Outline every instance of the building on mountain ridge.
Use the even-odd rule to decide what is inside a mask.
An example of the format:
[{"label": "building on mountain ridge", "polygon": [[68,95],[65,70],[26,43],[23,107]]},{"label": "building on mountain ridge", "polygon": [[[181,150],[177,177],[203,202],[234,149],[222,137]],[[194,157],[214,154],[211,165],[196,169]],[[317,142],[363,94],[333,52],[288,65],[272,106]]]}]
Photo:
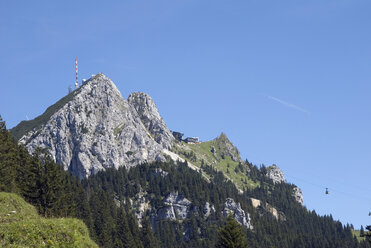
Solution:
[{"label": "building on mountain ridge", "polygon": [[198,137],[187,137],[187,138],[183,140],[187,143],[199,143],[200,142]]},{"label": "building on mountain ridge", "polygon": [[183,136],[184,134],[180,132],[172,131],[171,130],[173,137],[174,135],[174,138],[180,142],[183,140]]}]

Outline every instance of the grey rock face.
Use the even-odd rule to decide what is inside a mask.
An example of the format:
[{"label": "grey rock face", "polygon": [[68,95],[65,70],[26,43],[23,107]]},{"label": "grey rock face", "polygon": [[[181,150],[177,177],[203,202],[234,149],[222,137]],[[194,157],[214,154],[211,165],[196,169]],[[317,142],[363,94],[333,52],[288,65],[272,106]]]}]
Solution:
[{"label": "grey rock face", "polygon": [[273,216],[276,220],[285,221],[286,221],[286,217],[284,213],[278,210],[269,204],[267,203],[263,204],[260,200],[254,198],[250,198],[252,203],[252,205],[255,209],[256,207],[262,216],[265,212],[268,212],[273,215]]},{"label": "grey rock face", "polygon": [[273,165],[267,168],[267,172],[266,176],[274,181],[273,182],[274,184],[279,183],[286,182],[286,180],[283,173],[279,167],[275,165]]},{"label": "grey rock face", "polygon": [[210,203],[208,202],[206,202],[203,208],[203,213],[205,217],[206,218],[210,216],[211,212],[215,212],[215,210],[214,206],[210,205]]},{"label": "grey rock face", "polygon": [[129,95],[128,100],[129,104],[134,107],[138,114],[142,122],[146,128],[151,134],[155,141],[160,144],[166,149],[170,149],[175,138],[167,127],[165,123],[161,117],[155,104],[151,97],[147,94],[140,92],[136,92]]},{"label": "grey rock face", "polygon": [[293,196],[294,196],[296,201],[302,205],[303,205],[303,197],[301,189],[299,187],[295,186],[293,189]]},{"label": "grey rock face", "polygon": [[268,204],[266,204],[265,209],[267,211],[272,214],[275,219],[281,221],[286,221],[286,217],[284,213],[280,211],[279,211],[275,208],[272,206]]},{"label": "grey rock face", "polygon": [[[37,130],[32,131],[23,136],[20,140],[31,153],[38,147],[47,148],[54,160],[76,175],[82,178],[90,175],[100,170],[111,167],[117,168],[121,166],[128,168],[147,161],[162,160],[161,155],[162,147],[165,143],[165,138],[160,138],[161,145],[154,140],[150,132],[142,122],[137,110],[139,103],[133,106],[123,99],[120,93],[111,80],[102,74],[97,74],[75,91],[72,99],[52,115],[50,119]],[[151,109],[155,108],[151,101],[150,102]],[[156,123],[156,121],[149,120],[149,123]],[[149,111],[146,104],[145,111]],[[159,130],[149,125],[154,130]],[[155,112],[153,116],[159,114]]]},{"label": "grey rock face", "polygon": [[191,202],[187,199],[181,195],[178,194],[178,192],[172,192],[164,199],[164,203],[166,206],[160,209],[157,214],[157,218],[155,219],[162,219],[179,220],[183,220],[189,217]]},{"label": "grey rock face", "polygon": [[242,209],[240,203],[237,204],[232,198],[227,198],[225,204],[224,203],[224,208],[222,211],[222,215],[226,217],[228,216],[230,212],[231,212],[235,220],[246,228],[253,229],[249,215],[249,214]]},{"label": "grey rock face", "polygon": [[151,207],[150,202],[147,196],[147,192],[143,191],[140,191],[135,197],[133,201],[132,200],[132,205],[135,209],[135,215],[138,221],[138,223],[141,227],[141,222],[144,216],[145,216],[145,212],[148,210],[151,210]]}]

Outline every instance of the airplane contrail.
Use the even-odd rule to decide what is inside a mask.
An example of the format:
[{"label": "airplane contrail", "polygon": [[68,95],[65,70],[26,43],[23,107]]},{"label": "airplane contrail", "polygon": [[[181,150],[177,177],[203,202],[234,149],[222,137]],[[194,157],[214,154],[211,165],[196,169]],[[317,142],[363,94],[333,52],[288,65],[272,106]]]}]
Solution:
[{"label": "airplane contrail", "polygon": [[277,102],[285,106],[302,112],[308,114],[310,114],[310,112],[298,106],[284,101],[275,97],[271,96],[268,96],[266,97]]}]

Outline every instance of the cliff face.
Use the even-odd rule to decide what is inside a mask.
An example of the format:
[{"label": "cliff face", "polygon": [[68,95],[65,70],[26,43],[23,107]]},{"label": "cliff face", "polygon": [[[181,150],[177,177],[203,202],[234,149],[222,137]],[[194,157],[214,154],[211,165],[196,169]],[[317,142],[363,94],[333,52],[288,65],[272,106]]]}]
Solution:
[{"label": "cliff face", "polygon": [[293,189],[293,195],[296,201],[302,205],[303,205],[303,201],[304,203],[302,192],[300,188],[296,186]]},{"label": "cliff face", "polygon": [[151,134],[155,141],[161,145],[166,149],[171,149],[172,143],[174,139],[172,134],[161,117],[155,104],[151,97],[147,94],[140,92],[136,92],[129,95],[128,100],[129,104],[134,107],[142,122],[146,128]]},{"label": "cliff face", "polygon": [[285,180],[284,174],[280,168],[276,165],[273,165],[267,168],[267,172],[266,176],[271,179],[272,179],[273,183],[286,183],[286,178]]},{"label": "cliff face", "polygon": [[60,105],[53,114],[48,108],[50,117],[45,121],[23,135],[19,140],[31,153],[38,147],[47,148],[55,161],[79,177],[85,177],[105,168],[124,166],[128,168],[144,162],[151,162],[155,160],[164,160],[162,149],[171,147],[173,138],[159,114],[151,98],[147,95],[140,93],[131,94],[129,102],[123,99],[120,93],[111,80],[101,73],[89,79],[83,86],[68,95],[69,101],[55,104],[55,106]]},{"label": "cliff face", "polygon": [[251,220],[248,213],[244,211],[241,207],[240,203],[236,203],[233,198],[227,198],[225,203],[224,204],[224,208],[222,212],[222,214],[225,218],[226,217],[231,213],[236,221],[243,226],[249,229],[253,229],[253,227],[251,223]]}]

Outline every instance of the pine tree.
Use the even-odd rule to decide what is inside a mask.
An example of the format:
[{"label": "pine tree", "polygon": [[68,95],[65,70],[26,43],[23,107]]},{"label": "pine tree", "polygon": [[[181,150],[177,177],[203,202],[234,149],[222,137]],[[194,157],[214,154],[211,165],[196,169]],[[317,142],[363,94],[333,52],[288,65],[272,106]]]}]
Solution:
[{"label": "pine tree", "polygon": [[42,172],[41,171],[42,178],[40,187],[41,191],[41,204],[42,208],[41,212],[45,216],[50,217],[54,215],[59,215],[61,208],[62,192],[63,188],[62,181],[63,180],[62,175],[63,171],[62,167],[58,166],[54,163],[49,155],[44,151],[43,155]]},{"label": "pine tree", "polygon": [[157,248],[159,247],[155,238],[150,222],[148,217],[146,217],[142,222],[142,235],[141,239],[144,247],[147,248]]},{"label": "pine tree", "polygon": [[143,246],[140,239],[140,231],[137,222],[137,220],[133,214],[127,214],[126,216],[128,221],[128,225],[129,225],[132,236],[136,245],[135,247],[139,248],[143,248]]},{"label": "pine tree", "polygon": [[231,213],[230,213],[223,227],[219,229],[219,234],[218,241],[216,247],[219,248],[244,248],[248,247],[247,245],[247,241],[245,235],[238,222],[234,220]]},{"label": "pine tree", "polygon": [[17,146],[13,142],[10,137],[9,132],[7,131],[5,123],[0,116],[0,191],[16,192],[16,172],[18,168],[18,161]]},{"label": "pine tree", "polygon": [[117,223],[116,234],[118,244],[122,244],[120,245],[122,246],[116,245],[116,247],[137,247],[137,246],[130,230],[130,228],[128,222],[127,216],[125,213],[124,209],[120,208],[118,211],[117,219]]}]

